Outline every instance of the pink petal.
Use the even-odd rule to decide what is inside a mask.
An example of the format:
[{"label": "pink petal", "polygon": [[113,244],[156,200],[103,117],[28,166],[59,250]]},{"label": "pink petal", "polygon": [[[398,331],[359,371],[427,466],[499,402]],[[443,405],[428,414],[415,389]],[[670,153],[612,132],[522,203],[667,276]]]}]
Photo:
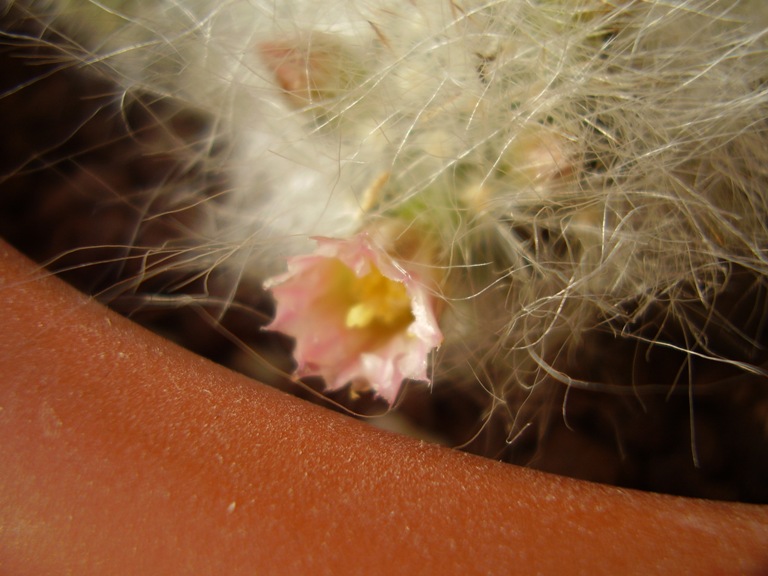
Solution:
[{"label": "pink petal", "polygon": [[[349,239],[317,238],[318,247],[314,253],[289,259],[287,272],[267,281],[265,286],[271,289],[277,304],[275,319],[266,329],[280,331],[296,339],[295,357],[298,365],[297,376],[319,375],[324,378],[329,389],[338,389],[352,382],[370,389],[390,403],[394,402],[403,380],[411,379],[429,382],[427,371],[429,354],[441,343],[442,337],[435,314],[435,299],[426,287],[405,270],[388,255],[373,244],[367,234],[363,233]],[[382,298],[376,283],[371,302],[350,299],[350,294],[357,294],[365,283],[359,279],[375,274],[403,286],[409,302],[412,319],[407,326],[390,328],[378,321],[379,317],[350,327],[350,309],[357,306],[380,313],[382,302],[392,302]],[[392,287],[384,283],[384,296],[389,297]]]}]

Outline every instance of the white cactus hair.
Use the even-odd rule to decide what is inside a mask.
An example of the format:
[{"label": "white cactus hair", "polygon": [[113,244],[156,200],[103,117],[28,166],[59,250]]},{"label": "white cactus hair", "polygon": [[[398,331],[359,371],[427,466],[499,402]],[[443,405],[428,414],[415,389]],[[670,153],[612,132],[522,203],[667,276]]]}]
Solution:
[{"label": "white cactus hair", "polygon": [[[175,254],[174,265],[201,273],[220,265],[236,281],[257,280],[280,271],[287,256],[311,249],[311,236],[347,236],[366,226],[413,265],[439,270],[445,344],[434,356],[434,384],[486,399],[490,412],[505,413],[504,438],[512,443],[536,411],[571,389],[635,394],[693,386],[693,362],[716,367],[709,383],[735,386],[742,374],[766,377],[765,326],[768,261],[768,4],[760,0],[411,0],[314,2],[310,0],[23,0],[14,5],[43,22],[44,40],[58,42],[73,60],[113,78],[126,101],[137,93],[172,99],[211,117],[211,130],[186,147],[187,162],[213,174],[228,173],[228,185],[208,207],[182,246],[163,244],[157,252]],[[650,359],[656,349],[679,353],[670,374],[640,378],[631,364],[611,371],[612,357],[587,367],[600,353],[584,351],[587,342],[610,353],[612,341]],[[176,210],[205,202],[190,189],[177,191]],[[269,58],[296,49],[300,64],[287,71]],[[427,238],[429,258],[412,248],[414,235]],[[392,231],[391,218],[407,223]]]}]

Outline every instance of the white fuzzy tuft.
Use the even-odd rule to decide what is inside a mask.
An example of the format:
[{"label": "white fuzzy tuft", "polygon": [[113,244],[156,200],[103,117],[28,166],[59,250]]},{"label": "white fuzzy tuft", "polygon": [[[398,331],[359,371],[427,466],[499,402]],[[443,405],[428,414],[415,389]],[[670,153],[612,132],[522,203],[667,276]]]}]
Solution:
[{"label": "white fuzzy tuft", "polygon": [[[19,3],[47,24],[47,33],[70,39],[67,51],[109,76],[129,95],[140,93],[173,98],[212,117],[212,132],[189,148],[189,164],[228,175],[229,185],[197,224],[189,268],[229,267],[240,276],[259,278],[282,271],[287,256],[310,250],[312,236],[347,237],[362,229],[373,231],[399,257],[439,278],[445,340],[434,361],[435,382],[462,382],[488,392],[497,402],[524,403],[533,387],[546,380],[602,391],[614,383],[574,369],[581,343],[595,333],[682,351],[684,359],[708,358],[746,372],[763,374],[762,323],[728,316],[719,302],[764,284],[768,268],[768,5],[758,0],[418,0],[314,2],[310,0],[31,0]],[[675,376],[658,382],[674,385]]]}]

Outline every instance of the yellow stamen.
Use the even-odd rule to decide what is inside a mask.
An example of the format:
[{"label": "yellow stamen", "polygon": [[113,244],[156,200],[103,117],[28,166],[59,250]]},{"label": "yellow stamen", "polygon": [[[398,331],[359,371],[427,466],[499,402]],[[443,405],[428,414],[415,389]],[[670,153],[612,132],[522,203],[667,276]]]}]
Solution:
[{"label": "yellow stamen", "polygon": [[348,328],[366,328],[376,325],[389,329],[400,330],[411,324],[414,319],[411,309],[411,302],[404,285],[383,276],[379,270],[375,269],[364,277],[356,279],[351,289],[352,303],[346,315],[345,323]]}]

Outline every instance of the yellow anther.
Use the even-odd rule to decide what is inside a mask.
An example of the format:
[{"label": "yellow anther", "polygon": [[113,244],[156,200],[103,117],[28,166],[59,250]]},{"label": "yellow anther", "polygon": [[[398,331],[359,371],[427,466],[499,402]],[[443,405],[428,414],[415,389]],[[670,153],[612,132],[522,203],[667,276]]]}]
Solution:
[{"label": "yellow anther", "polygon": [[368,274],[356,280],[351,288],[352,304],[349,308],[345,320],[346,326],[350,328],[367,328],[375,324],[390,329],[400,329],[410,324],[413,320],[410,298],[403,284],[383,276],[380,271],[374,270]]}]

